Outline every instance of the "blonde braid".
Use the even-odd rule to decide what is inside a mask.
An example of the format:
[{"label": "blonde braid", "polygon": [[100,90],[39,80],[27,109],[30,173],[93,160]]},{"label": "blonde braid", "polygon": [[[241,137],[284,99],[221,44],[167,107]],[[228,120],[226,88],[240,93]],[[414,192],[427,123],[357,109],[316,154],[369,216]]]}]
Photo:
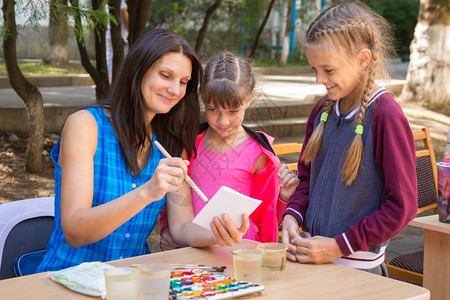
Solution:
[{"label": "blonde braid", "polygon": [[306,37],[312,38],[312,41],[316,41],[320,39],[321,35],[320,33],[324,31],[324,30],[319,28],[322,28],[323,24],[326,24],[328,19],[333,19],[335,15],[335,10],[339,9],[336,7],[330,7],[325,11],[310,24],[305,34]]},{"label": "blonde braid", "polygon": [[363,147],[362,134],[362,130],[366,113],[366,109],[373,87],[375,79],[377,66],[377,57],[378,47],[376,32],[371,31],[371,26],[365,22],[361,22],[372,36],[372,57],[371,61],[367,67],[368,71],[366,88],[364,90],[356,124],[355,136],[347,152],[342,171],[341,173],[343,180],[347,186],[350,186],[357,176],[362,156]]},{"label": "blonde braid", "polygon": [[[365,86],[361,97],[360,110],[357,116],[355,131],[356,135],[347,151],[342,172],[342,179],[347,185],[351,185],[356,178],[361,161],[363,148],[362,136],[367,106],[374,84],[375,78],[389,78],[389,73],[384,62],[387,56],[393,52],[390,26],[380,15],[366,5],[360,2],[349,1],[334,4],[321,13],[310,25],[304,35],[301,42],[304,48],[324,50],[324,55],[340,59],[341,53],[349,56],[356,55],[362,49],[369,49],[373,55],[366,69],[368,74],[361,76],[361,84]],[[301,160],[307,163],[311,162],[317,154],[323,140],[325,122],[321,121],[312,134],[302,154]],[[332,100],[328,99],[325,103],[323,111],[329,113],[332,108]]]},{"label": "blonde braid", "polygon": [[[315,129],[311,135],[309,140],[302,154],[301,159],[305,164],[309,164],[316,156],[319,149],[322,143],[324,131],[324,127],[326,122],[326,118],[322,118],[321,115],[321,120],[319,124]],[[331,112],[333,105],[333,100],[329,99],[326,99],[323,107],[323,111],[322,116],[325,112],[327,115]]]},{"label": "blonde braid", "polygon": [[[359,20],[352,20],[350,21],[344,20],[340,26],[317,29],[316,33],[311,33],[313,36],[313,40],[317,41],[323,39],[332,40],[334,36],[340,35],[348,44],[352,44],[352,39],[350,30],[362,26],[368,26],[367,22]],[[308,164],[315,158],[323,140],[324,128],[326,121],[321,121],[313,132],[300,159],[307,164]],[[328,114],[331,112],[334,103],[331,99],[327,99],[324,105],[323,111]],[[361,116],[361,125],[363,124],[364,116],[364,112]],[[368,93],[366,101],[370,95],[371,86],[369,91],[364,93]],[[360,160],[359,158],[356,170],[358,170]],[[348,162],[345,170],[349,169]],[[360,136],[358,133],[356,140],[358,140]],[[359,151],[362,152],[362,146]],[[351,169],[355,169],[354,165]],[[361,147],[362,145],[362,138],[361,140]]]}]

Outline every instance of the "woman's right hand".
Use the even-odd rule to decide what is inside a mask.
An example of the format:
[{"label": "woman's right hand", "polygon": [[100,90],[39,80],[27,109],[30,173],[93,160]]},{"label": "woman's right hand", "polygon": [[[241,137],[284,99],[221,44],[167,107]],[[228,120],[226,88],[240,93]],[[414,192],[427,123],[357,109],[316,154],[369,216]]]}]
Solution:
[{"label": "woman's right hand", "polygon": [[283,220],[282,237],[282,243],[288,246],[287,254],[287,258],[292,261],[297,261],[296,256],[297,250],[295,242],[296,239],[301,238],[299,234],[299,228],[300,230],[297,220],[291,215],[287,214],[284,218]]},{"label": "woman's right hand", "polygon": [[167,158],[161,159],[152,177],[144,186],[145,190],[151,198],[161,199],[166,193],[171,192],[178,192],[185,181],[185,174],[187,174],[187,168],[189,161],[176,157],[172,158]]}]

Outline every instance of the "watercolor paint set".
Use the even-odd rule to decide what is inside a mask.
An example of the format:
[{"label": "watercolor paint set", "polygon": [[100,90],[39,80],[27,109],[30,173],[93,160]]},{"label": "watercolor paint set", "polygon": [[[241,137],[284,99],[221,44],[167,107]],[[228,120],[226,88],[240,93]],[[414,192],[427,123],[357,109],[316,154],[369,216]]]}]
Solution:
[{"label": "watercolor paint set", "polygon": [[190,270],[172,270],[170,286],[170,299],[209,299],[213,300],[220,299],[228,299],[247,295],[260,292],[265,289],[263,285],[244,281],[238,281],[224,274],[214,274],[203,269],[192,269]]}]

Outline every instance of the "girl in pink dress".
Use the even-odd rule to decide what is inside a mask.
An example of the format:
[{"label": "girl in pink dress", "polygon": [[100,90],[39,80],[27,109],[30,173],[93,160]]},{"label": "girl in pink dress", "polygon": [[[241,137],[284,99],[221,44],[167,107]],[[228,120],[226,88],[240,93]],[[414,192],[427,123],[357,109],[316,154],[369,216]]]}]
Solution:
[{"label": "girl in pink dress", "polygon": [[[205,69],[204,76],[200,89],[202,100],[205,106],[206,118],[206,123],[202,124],[200,132],[196,142],[197,156],[190,161],[189,174],[209,200],[222,186],[226,186],[246,195],[263,201],[259,206],[250,216],[250,226],[243,238],[249,239],[261,242],[276,242],[278,226],[290,195],[294,192],[299,183],[297,176],[284,165],[281,165],[271,146],[273,138],[262,132],[256,132],[242,125],[246,109],[251,105],[254,93],[255,83],[255,77],[250,63],[245,59],[229,52],[223,52],[210,60]],[[173,249],[175,245],[171,242],[168,227],[161,230],[161,250]],[[207,204],[194,192],[192,192],[192,202],[195,215]]]}]

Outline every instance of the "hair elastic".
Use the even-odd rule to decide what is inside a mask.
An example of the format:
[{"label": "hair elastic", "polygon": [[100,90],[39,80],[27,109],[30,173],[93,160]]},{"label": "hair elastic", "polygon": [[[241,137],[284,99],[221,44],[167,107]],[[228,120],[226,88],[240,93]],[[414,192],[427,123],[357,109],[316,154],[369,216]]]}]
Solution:
[{"label": "hair elastic", "polygon": [[356,125],[355,133],[358,134],[362,135],[363,133],[363,125]]},{"label": "hair elastic", "polygon": [[321,114],[320,121],[326,122],[328,118],[328,113],[324,112]]}]

